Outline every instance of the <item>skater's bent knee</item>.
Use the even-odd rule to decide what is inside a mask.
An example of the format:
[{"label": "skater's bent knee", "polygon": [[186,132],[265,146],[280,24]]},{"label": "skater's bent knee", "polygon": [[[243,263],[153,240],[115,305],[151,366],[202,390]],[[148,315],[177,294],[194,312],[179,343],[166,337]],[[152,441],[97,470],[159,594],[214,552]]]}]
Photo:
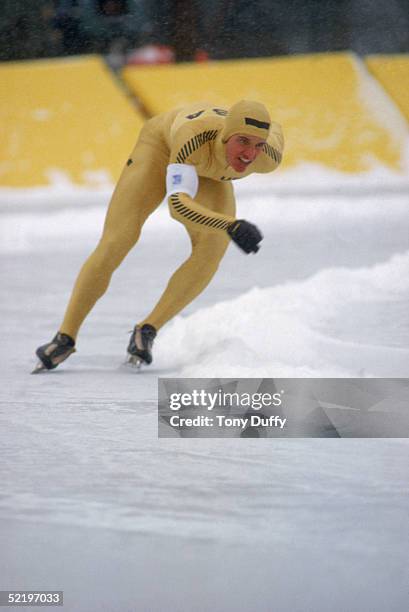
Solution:
[{"label": "skater's bent knee", "polygon": [[206,260],[200,260],[195,262],[195,275],[204,279],[212,277],[216,272],[218,268],[222,258],[210,258]]},{"label": "skater's bent knee", "polygon": [[205,269],[209,269],[213,268],[215,270],[217,269],[225,253],[226,248],[225,247],[221,248],[217,248],[211,249],[207,248],[203,249],[193,249],[192,256],[195,260],[196,265],[200,267]]}]

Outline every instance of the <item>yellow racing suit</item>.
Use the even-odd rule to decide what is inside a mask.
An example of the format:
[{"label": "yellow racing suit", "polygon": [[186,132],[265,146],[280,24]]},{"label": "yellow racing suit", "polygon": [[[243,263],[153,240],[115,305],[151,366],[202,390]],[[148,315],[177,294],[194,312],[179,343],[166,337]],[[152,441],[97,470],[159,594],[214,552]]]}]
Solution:
[{"label": "yellow racing suit", "polygon": [[60,331],[75,339],[82,322],[98,300],[107,290],[112,274],[138,240],[142,226],[147,218],[166,197],[166,172],[169,164],[181,164],[195,167],[198,178],[198,190],[194,198],[187,193],[174,191],[168,198],[171,216],[185,225],[190,237],[193,252],[172,276],[164,292],[153,310],[140,324],[148,323],[159,329],[203,291],[215,273],[230,241],[226,230],[235,219],[235,204],[232,181],[256,173],[271,172],[280,164],[283,147],[283,139],[280,126],[272,121],[267,141],[261,153],[243,173],[235,172],[226,160],[223,130],[227,109],[197,104],[161,114],[147,121],[142,129],[135,147],[126,163],[114,192],[107,212],[102,236],[95,250],[85,262],[75,284]]}]

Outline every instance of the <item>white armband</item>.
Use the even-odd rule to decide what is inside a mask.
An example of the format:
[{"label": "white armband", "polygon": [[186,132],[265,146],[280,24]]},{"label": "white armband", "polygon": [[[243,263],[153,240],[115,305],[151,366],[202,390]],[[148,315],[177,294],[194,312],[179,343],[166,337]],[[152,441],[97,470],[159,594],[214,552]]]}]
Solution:
[{"label": "white armband", "polygon": [[194,200],[198,190],[198,178],[196,170],[194,166],[186,164],[173,163],[168,165],[167,170],[166,184],[167,192],[166,196],[168,197],[173,194],[180,192],[187,193]]}]

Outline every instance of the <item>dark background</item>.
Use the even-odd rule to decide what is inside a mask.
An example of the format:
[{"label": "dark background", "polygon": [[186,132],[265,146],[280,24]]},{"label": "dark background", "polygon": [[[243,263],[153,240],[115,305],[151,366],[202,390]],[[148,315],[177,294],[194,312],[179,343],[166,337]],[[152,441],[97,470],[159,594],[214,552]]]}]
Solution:
[{"label": "dark background", "polygon": [[0,60],[15,60],[92,53],[120,53],[126,62],[126,56],[131,50],[148,44],[167,45],[173,48],[177,61],[188,61],[201,56],[220,59],[348,50],[361,54],[409,52],[409,0],[164,0],[2,0],[0,12]]}]

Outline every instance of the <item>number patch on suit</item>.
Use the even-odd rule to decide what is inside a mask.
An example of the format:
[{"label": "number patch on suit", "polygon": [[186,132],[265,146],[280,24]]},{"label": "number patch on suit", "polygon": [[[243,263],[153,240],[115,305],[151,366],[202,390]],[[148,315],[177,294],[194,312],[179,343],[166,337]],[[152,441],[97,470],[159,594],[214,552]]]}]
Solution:
[{"label": "number patch on suit", "polygon": [[194,119],[198,117],[206,111],[203,110],[201,110],[197,112],[186,116],[187,119]]},{"label": "number patch on suit", "polygon": [[[213,108],[212,111],[216,114],[220,116],[226,116],[228,113],[228,111],[224,109],[218,108]],[[190,120],[195,119],[205,112],[205,110],[200,110],[185,117]]]}]

